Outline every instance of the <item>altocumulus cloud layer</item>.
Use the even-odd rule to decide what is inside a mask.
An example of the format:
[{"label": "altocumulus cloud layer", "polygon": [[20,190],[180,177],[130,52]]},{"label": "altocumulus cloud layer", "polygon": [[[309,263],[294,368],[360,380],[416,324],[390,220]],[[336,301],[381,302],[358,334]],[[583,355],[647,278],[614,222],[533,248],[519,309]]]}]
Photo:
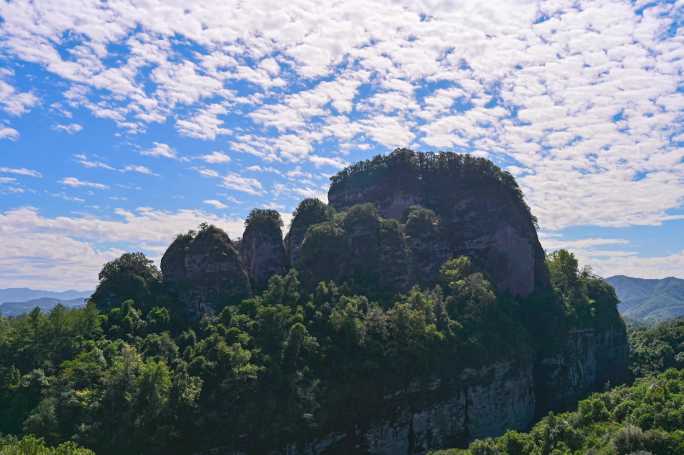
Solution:
[{"label": "altocumulus cloud layer", "polygon": [[[627,273],[652,276],[684,273],[684,252],[675,250],[646,260],[630,248],[630,241],[618,238],[569,238],[563,234],[574,226],[617,228],[672,223],[684,218],[684,26],[684,2],[610,1],[486,2],[477,1],[371,2],[268,1],[230,2],[98,2],[61,0],[0,2],[0,147],[8,154],[32,133],[22,130],[22,117],[43,109],[46,129],[59,137],[87,135],[91,122],[104,120],[114,126],[116,133],[104,140],[127,144],[126,163],[72,149],[59,151],[81,169],[109,173],[106,182],[62,173],[48,188],[45,178],[15,172],[44,171],[26,155],[21,166],[0,171],[1,235],[14,240],[0,255],[0,286],[44,283],[44,287],[91,286],[102,262],[135,245],[157,258],[173,235],[207,219],[238,235],[246,208],[262,204],[288,213],[299,198],[324,195],[327,176],[347,163],[399,146],[475,153],[492,159],[515,175],[542,226],[546,248],[570,246],[602,273]],[[140,188],[155,188],[180,168],[215,191],[179,205],[155,208],[125,200],[126,178],[142,177]],[[50,207],[38,201],[8,199],[48,191],[54,199],[82,205],[78,210]],[[118,203],[116,211],[86,205],[93,193]]]}]

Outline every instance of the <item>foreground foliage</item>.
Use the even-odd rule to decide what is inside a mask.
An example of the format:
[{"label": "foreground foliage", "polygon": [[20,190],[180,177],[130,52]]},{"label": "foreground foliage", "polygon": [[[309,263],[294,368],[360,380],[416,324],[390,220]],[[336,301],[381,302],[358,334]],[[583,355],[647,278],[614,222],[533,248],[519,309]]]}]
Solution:
[{"label": "foreground foliage", "polygon": [[335,428],[350,428],[373,415],[387,393],[409,387],[410,383],[500,356],[524,355],[527,344],[526,331],[517,318],[517,302],[497,299],[490,283],[463,258],[445,264],[443,285],[427,290],[417,288],[388,302],[372,302],[332,283],[320,283],[312,294],[305,294],[295,271],[271,279],[268,288],[260,295],[225,308],[221,313],[197,323],[179,321],[162,305],[167,297],[159,293],[157,276],[142,257],[125,255],[120,262],[107,265],[101,275],[103,280],[95,295],[98,301],[78,311],[58,307],[46,315],[37,310],[21,318],[0,318],[0,432],[11,434],[35,434],[53,445],[69,439],[103,454],[134,453],[166,453],[171,448],[182,453],[204,447],[231,446],[258,452]]},{"label": "foreground foliage", "polygon": [[643,376],[670,368],[684,368],[684,317],[652,326],[633,326],[629,328],[630,350],[630,367],[634,376]]},{"label": "foreground foliage", "polygon": [[[320,282],[311,293],[295,271],[271,278],[266,289],[256,297],[242,300],[198,321],[184,319],[176,298],[164,285],[155,266],[141,254],[127,254],[105,266],[91,303],[85,309],[69,310],[59,306],[46,315],[37,310],[19,318],[0,318],[0,434],[35,435],[60,450],[78,450],[71,446],[60,449],[58,445],[68,440],[102,454],[131,454],[194,453],[219,446],[259,454],[333,431],[351,431],[386,413],[384,397],[442,377],[452,377],[464,368],[530,356],[538,343],[549,343],[558,333],[541,336],[550,327],[548,314],[565,307],[566,319],[582,325],[599,327],[610,322],[610,311],[619,324],[612,289],[597,278],[579,270],[572,254],[549,257],[555,295],[523,301],[496,294],[489,280],[465,257],[453,258],[441,267],[439,284],[430,288],[415,287],[405,294],[371,300],[333,282]],[[42,442],[31,439],[6,443],[39,446]]]},{"label": "foreground foliage", "polygon": [[577,411],[555,415],[551,414],[541,420],[527,433],[511,431],[498,438],[474,441],[466,450],[457,449],[435,452],[434,455],[567,455],[601,454],[610,455],[676,455],[684,453],[684,370],[671,369],[661,374],[638,379],[633,386],[621,386],[607,392],[595,394],[579,403]]},{"label": "foreground foliage", "polygon": [[19,440],[15,438],[0,438],[0,455],[95,455],[92,451],[87,449],[81,448],[71,442],[64,443],[54,447],[49,447],[41,440],[32,436],[27,436]]}]

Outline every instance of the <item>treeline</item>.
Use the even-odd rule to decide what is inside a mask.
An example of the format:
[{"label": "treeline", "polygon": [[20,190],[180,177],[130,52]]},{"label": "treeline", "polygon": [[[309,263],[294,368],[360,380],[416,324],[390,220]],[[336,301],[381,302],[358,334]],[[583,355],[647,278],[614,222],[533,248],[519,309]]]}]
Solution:
[{"label": "treeline", "polygon": [[45,444],[43,440],[30,435],[19,439],[12,437],[0,438],[0,455],[95,455],[93,451],[79,447],[72,442],[62,443],[55,447],[51,447]]},{"label": "treeline", "polygon": [[[0,318],[0,433],[20,438],[33,434],[62,454],[81,453],[73,446],[58,446],[68,440],[101,454],[193,453],[219,446],[258,454],[334,431],[352,431],[387,412],[385,398],[398,392],[410,399],[416,384],[454,375],[464,368],[527,355],[534,351],[535,339],[544,330],[544,308],[557,308],[548,299],[559,299],[570,316],[583,324],[605,324],[600,315],[615,310],[612,289],[590,273],[579,271],[573,256],[565,252],[548,258],[556,295],[524,301],[496,295],[493,287],[465,256],[444,263],[437,286],[427,289],[416,287],[405,294],[376,302],[332,282],[320,282],[313,292],[306,292],[295,271],[271,278],[265,291],[197,322],[182,319],[177,300],[159,285],[159,271],[142,254],[127,254],[103,267],[98,288],[86,309],[70,310],[58,307],[46,315],[37,310],[19,318]],[[41,445],[41,441],[4,439],[0,450],[14,450],[22,444]]]}]

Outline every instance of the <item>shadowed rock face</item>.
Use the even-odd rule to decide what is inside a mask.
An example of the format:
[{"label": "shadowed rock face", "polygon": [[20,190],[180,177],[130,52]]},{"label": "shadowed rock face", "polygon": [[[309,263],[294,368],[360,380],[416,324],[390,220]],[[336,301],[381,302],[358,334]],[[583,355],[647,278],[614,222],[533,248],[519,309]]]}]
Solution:
[{"label": "shadowed rock face", "polygon": [[170,245],[161,260],[161,267],[164,281],[177,292],[191,318],[198,319],[204,314],[219,310],[225,305],[238,302],[252,295],[248,277],[237,250],[225,232],[211,225],[196,234],[181,235]]},{"label": "shadowed rock face", "polygon": [[283,274],[287,272],[288,262],[283,243],[281,227],[282,223],[278,212],[273,210],[254,210],[248,219],[240,246],[240,256],[248,274],[253,290],[260,290],[265,288],[270,277],[276,274]]},{"label": "shadowed rock face", "polygon": [[294,455],[318,453],[326,454],[359,453],[378,455],[411,454],[423,454],[432,449],[450,447],[462,444],[473,439],[499,435],[510,429],[524,430],[533,422],[535,409],[534,385],[531,364],[527,362],[511,362],[496,363],[479,369],[467,369],[459,376],[447,381],[439,381],[418,387],[407,393],[395,395],[387,399],[387,415],[375,424],[355,433],[336,433],[320,439],[308,442],[304,447],[289,447],[286,453]]},{"label": "shadowed rock face", "polygon": [[538,240],[533,219],[512,176],[502,171],[488,160],[450,153],[430,154],[418,153],[404,149],[398,149],[388,156],[358,163],[344,170],[334,177],[328,195],[329,204],[339,212],[360,203],[373,202],[383,218],[403,219],[411,206],[421,206],[433,211],[438,219],[438,224],[432,236],[413,240],[423,259],[433,257],[433,261],[414,264],[419,268],[414,275],[433,276],[435,270],[449,257],[468,255],[487,273],[500,291],[508,291],[515,295],[526,296],[535,290],[548,288],[548,278],[544,264],[544,253]]},{"label": "shadowed rock face", "polygon": [[559,352],[543,358],[537,363],[535,370],[538,400],[538,414],[542,415],[553,409],[572,409],[576,402],[591,392],[605,388],[607,384],[619,384],[629,380],[629,373],[627,368],[629,352],[627,336],[623,326],[604,330],[588,329],[570,331],[565,344]]}]

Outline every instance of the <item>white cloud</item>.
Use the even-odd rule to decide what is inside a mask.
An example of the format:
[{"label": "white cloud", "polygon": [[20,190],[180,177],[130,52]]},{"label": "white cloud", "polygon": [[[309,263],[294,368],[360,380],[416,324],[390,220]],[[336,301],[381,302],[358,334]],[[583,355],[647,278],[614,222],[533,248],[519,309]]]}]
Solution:
[{"label": "white cloud", "polygon": [[213,177],[211,178],[219,177],[219,173],[216,171],[212,169],[202,168],[194,168],[199,174],[205,177]]},{"label": "white cloud", "polygon": [[218,209],[222,209],[227,208],[227,205],[218,200],[214,199],[210,199],[202,201],[206,204],[210,205],[215,208]]},{"label": "white cloud", "polygon": [[221,187],[236,191],[243,192],[255,196],[260,196],[263,194],[261,182],[257,179],[246,177],[234,172],[230,172],[223,176],[213,169],[199,168],[192,168],[202,176],[212,178],[219,178]]},{"label": "white cloud", "polygon": [[112,166],[102,161],[89,159],[86,155],[82,154],[78,154],[73,156],[79,164],[83,167],[93,169],[98,168],[115,171],[117,169]]},{"label": "white cloud", "polygon": [[246,168],[246,170],[253,172],[264,173],[273,173],[271,174],[281,175],[281,172],[277,169],[273,167],[269,166],[251,165]]},{"label": "white cloud", "polygon": [[178,157],[174,149],[170,145],[163,143],[155,142],[153,147],[140,152],[143,156],[160,157],[171,159],[177,159]]},{"label": "white cloud", "polygon": [[350,164],[339,158],[324,157],[316,155],[312,155],[307,159],[317,167],[326,166],[335,167],[333,168],[342,169]]},{"label": "white cloud", "polygon": [[31,92],[19,92],[12,86],[1,78],[4,74],[0,73],[0,106],[8,113],[15,116],[20,116],[26,113],[39,102],[38,98]]},{"label": "white cloud", "polygon": [[19,139],[20,135],[18,131],[17,130],[7,126],[0,124],[0,140],[5,139],[12,141],[15,141]]},{"label": "white cloud", "polygon": [[36,170],[24,168],[20,168],[0,167],[0,173],[6,173],[24,176],[34,177],[37,178],[41,178],[42,174]]},{"label": "white cloud", "polygon": [[64,132],[68,134],[74,134],[80,132],[83,128],[83,126],[79,124],[75,123],[70,123],[72,124],[59,124],[54,127],[56,130]]},{"label": "white cloud", "polygon": [[230,130],[222,127],[223,121],[218,118],[218,115],[224,114],[228,111],[225,107],[219,104],[214,104],[201,109],[194,115],[186,119],[180,119],[176,121],[176,128],[181,135],[199,139],[210,140],[214,140],[217,136],[230,134]]},{"label": "white cloud", "polygon": [[207,163],[214,164],[225,163],[230,162],[230,157],[224,153],[215,151],[209,154],[203,155],[199,158]]},{"label": "white cloud", "polygon": [[147,175],[158,176],[152,170],[145,166],[132,164],[119,168],[113,166],[105,162],[88,158],[85,154],[77,154],[73,156],[80,165],[86,168],[94,169],[96,168],[125,173],[130,172]]},{"label": "white cloud", "polygon": [[61,192],[57,193],[52,193],[51,196],[59,198],[68,201],[82,203],[86,201],[82,198],[75,196],[69,195],[64,192]]},{"label": "white cloud", "polygon": [[141,174],[146,175],[158,175],[153,172],[147,167],[142,165],[126,165],[123,169],[124,172],[132,172]]},{"label": "white cloud", "polygon": [[83,181],[75,177],[64,177],[59,183],[67,186],[74,187],[78,187],[91,188],[101,190],[110,188],[107,185],[95,182]]},{"label": "white cloud", "polygon": [[222,186],[226,188],[257,196],[263,194],[261,184],[257,179],[245,177],[235,173],[230,173],[223,177],[222,178]]}]

